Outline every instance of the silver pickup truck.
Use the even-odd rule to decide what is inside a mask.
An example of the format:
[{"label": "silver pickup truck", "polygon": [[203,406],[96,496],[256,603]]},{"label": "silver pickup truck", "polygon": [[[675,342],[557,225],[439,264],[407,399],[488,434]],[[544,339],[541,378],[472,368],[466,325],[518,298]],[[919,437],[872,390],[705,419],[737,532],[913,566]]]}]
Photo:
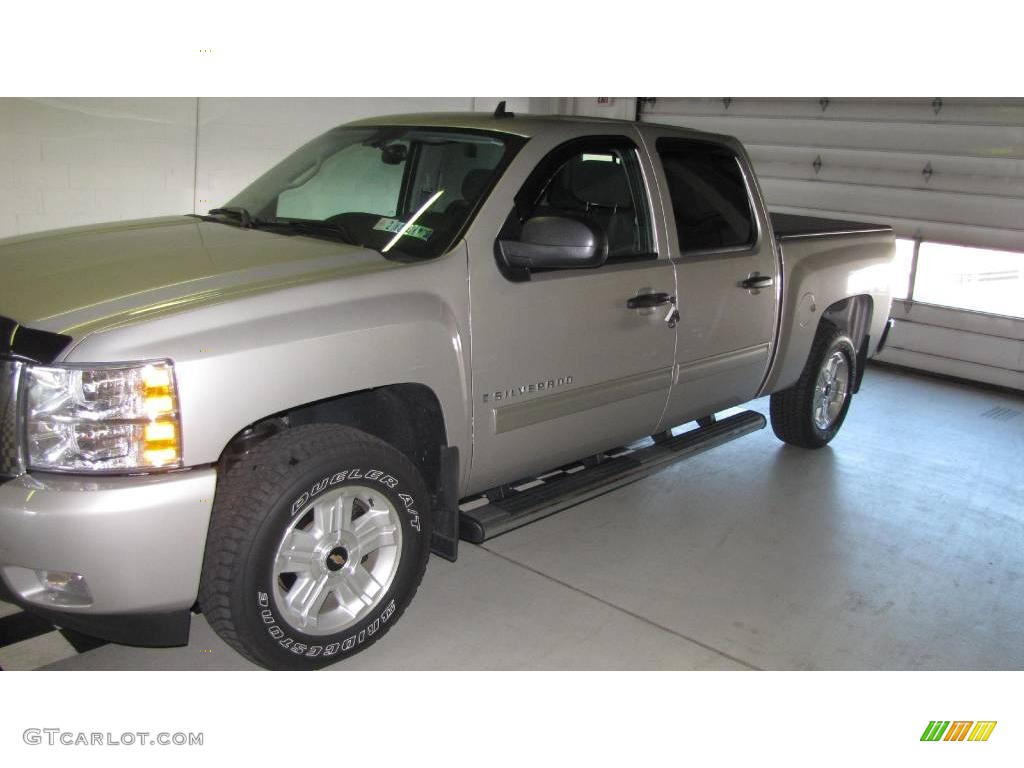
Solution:
[{"label": "silver pickup truck", "polygon": [[869,359],[882,347],[888,325],[893,232],[882,226],[768,214],[744,148],[734,138],[650,124],[511,115],[501,107],[493,114],[423,114],[367,120],[340,126],[308,143],[209,215],[167,217],[62,230],[0,240],[0,596],[61,625],[124,643],[170,645],[187,642],[191,612],[199,609],[223,640],[253,661],[270,668],[315,668],[344,659],[373,643],[398,620],[420,583],[430,552],[454,560],[460,539],[479,542],[571,506],[680,459],[766,426],[759,412],[718,413],[770,392],[772,429],[786,443],[816,449],[837,435]]}]

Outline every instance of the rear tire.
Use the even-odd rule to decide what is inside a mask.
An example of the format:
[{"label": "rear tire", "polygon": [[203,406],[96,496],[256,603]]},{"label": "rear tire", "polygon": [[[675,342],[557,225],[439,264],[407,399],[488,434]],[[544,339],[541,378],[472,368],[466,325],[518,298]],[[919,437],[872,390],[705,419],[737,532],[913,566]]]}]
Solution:
[{"label": "rear tire", "polygon": [[772,394],[770,402],[770,415],[773,431],[779,439],[791,445],[812,449],[823,447],[835,437],[842,425],[850,406],[856,374],[856,350],[850,338],[828,322],[821,322],[804,369],[796,383],[787,389]]},{"label": "rear tire", "polygon": [[420,473],[405,455],[377,438],[343,425],[315,424],[288,429],[259,444],[224,475],[217,489],[204,559],[199,602],[210,625],[230,646],[255,663],[271,669],[316,669],[347,658],[374,643],[396,622],[415,594],[426,567],[431,536],[430,500]]}]

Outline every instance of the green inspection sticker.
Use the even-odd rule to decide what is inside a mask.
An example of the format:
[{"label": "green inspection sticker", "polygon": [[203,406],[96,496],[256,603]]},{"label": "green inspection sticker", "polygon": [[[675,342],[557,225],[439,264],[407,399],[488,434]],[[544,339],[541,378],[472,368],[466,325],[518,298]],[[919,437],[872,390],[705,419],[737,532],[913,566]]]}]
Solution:
[{"label": "green inspection sticker", "polygon": [[409,236],[426,242],[434,232],[431,228],[414,224],[407,227],[405,223],[399,220],[391,218],[380,218],[373,228],[380,231],[384,231],[396,234],[404,230],[403,235]]}]

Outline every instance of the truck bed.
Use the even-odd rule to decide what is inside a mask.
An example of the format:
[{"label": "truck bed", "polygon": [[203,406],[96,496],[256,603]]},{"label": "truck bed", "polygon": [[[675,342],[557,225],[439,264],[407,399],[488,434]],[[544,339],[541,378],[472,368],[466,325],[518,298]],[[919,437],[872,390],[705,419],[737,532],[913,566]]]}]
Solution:
[{"label": "truck bed", "polygon": [[775,212],[768,212],[776,238],[780,240],[787,239],[811,237],[822,237],[848,234],[891,231],[891,227],[887,225],[858,222],[843,220],[813,217]]}]

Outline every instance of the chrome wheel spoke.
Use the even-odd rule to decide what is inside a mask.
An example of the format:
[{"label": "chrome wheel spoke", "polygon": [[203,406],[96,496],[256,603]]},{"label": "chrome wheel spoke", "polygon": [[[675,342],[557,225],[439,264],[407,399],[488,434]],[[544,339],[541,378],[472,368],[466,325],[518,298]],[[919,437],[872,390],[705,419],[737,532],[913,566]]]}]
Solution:
[{"label": "chrome wheel spoke", "polygon": [[365,556],[383,547],[397,545],[397,527],[392,520],[390,511],[386,509],[371,509],[354,521],[354,532],[358,541],[360,553]]},{"label": "chrome wheel spoke", "polygon": [[305,577],[298,580],[289,591],[286,596],[286,604],[297,614],[302,626],[307,626],[311,620],[315,623],[321,608],[330,591],[327,587],[328,577],[325,573],[317,577]]},{"label": "chrome wheel spoke", "polygon": [[299,529],[293,529],[286,537],[280,548],[275,564],[275,570],[277,574],[286,573],[312,573],[315,552],[318,541],[317,537],[310,533]]},{"label": "chrome wheel spoke", "polygon": [[334,584],[333,588],[339,603],[349,615],[355,618],[362,614],[368,606],[373,605],[375,596],[381,591],[382,585],[377,582],[369,571],[361,565],[357,565],[351,572],[347,572]]},{"label": "chrome wheel spoke", "polygon": [[334,534],[347,529],[351,526],[353,497],[341,495],[333,497],[325,497],[314,502],[314,525],[319,533],[323,536]]},{"label": "chrome wheel spoke", "polygon": [[844,354],[836,350],[822,366],[815,384],[815,388],[812,400],[812,419],[816,427],[822,430],[829,430],[838,418],[845,404],[849,390],[850,367]]},{"label": "chrome wheel spoke", "polygon": [[357,564],[351,573],[347,575],[346,581],[350,586],[360,597],[363,601],[369,603],[376,594],[380,591],[382,586],[364,566]]},{"label": "chrome wheel spoke", "polygon": [[830,384],[835,382],[836,372],[838,364],[838,361],[834,355],[829,361],[827,365],[827,379]]},{"label": "chrome wheel spoke", "polygon": [[342,609],[350,616],[352,620],[356,619],[367,605],[344,578],[333,585],[332,589],[338,602]]}]

